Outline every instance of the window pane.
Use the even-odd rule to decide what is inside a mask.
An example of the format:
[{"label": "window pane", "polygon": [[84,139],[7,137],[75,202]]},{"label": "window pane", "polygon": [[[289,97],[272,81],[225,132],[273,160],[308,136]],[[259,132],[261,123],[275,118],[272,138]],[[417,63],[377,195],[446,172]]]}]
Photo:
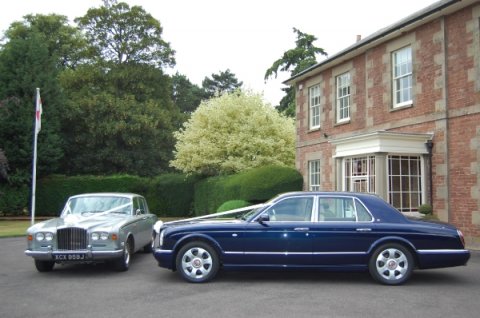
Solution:
[{"label": "window pane", "polygon": [[291,198],[283,200],[279,202],[267,210],[270,217],[270,221],[310,221],[313,203],[313,198],[309,197],[301,197],[299,198]]}]

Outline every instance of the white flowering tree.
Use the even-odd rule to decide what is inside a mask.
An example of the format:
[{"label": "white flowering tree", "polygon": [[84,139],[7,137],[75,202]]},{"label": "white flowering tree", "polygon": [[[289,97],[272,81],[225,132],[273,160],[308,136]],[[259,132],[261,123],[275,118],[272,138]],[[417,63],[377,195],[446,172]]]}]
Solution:
[{"label": "white flowering tree", "polygon": [[295,127],[293,119],[287,117],[280,114],[270,105],[264,103],[261,95],[246,91],[236,91],[203,102],[184,125],[182,129],[175,133],[176,142],[175,159],[171,161],[170,165],[185,173],[196,173],[209,176],[224,174],[231,174],[251,168],[267,165],[274,165],[293,166],[295,155]]}]

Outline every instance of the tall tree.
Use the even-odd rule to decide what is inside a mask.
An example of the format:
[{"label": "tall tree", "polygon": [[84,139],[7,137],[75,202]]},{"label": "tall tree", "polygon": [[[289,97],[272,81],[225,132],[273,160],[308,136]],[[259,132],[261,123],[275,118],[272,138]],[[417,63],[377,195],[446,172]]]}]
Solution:
[{"label": "tall tree", "polygon": [[264,104],[260,95],[247,92],[235,91],[202,102],[180,131],[175,134],[177,141],[176,145],[175,158],[171,163],[172,166],[186,173],[192,173],[206,175],[231,174],[251,168],[272,164],[277,165],[293,166],[295,154],[295,128],[293,120],[282,115],[268,105]]},{"label": "tall tree", "polygon": [[162,40],[160,23],[140,7],[135,6],[131,8],[125,3],[118,3],[114,1],[105,1],[105,5],[99,8],[90,9],[84,17],[76,19],[93,48],[88,65],[83,65],[75,70],[63,73],[61,80],[69,98],[64,126],[68,149],[65,169],[70,173],[129,173],[141,175],[151,175],[169,169],[168,163],[172,156],[173,146],[173,131],[179,128],[181,115],[171,98],[171,79],[163,72],[162,67],[174,65],[174,51]]},{"label": "tall tree", "polygon": [[61,68],[74,68],[84,59],[87,53],[87,43],[85,38],[78,28],[69,25],[67,17],[61,15],[53,14],[47,15],[38,14],[34,15],[26,15],[23,21],[14,22],[4,34],[7,39],[26,39],[32,31],[42,34],[42,39],[47,48],[49,55],[56,60],[57,67]]},{"label": "tall tree", "polygon": [[179,108],[181,112],[189,114],[193,112],[200,104],[200,103],[205,96],[205,91],[198,86],[190,82],[190,81],[186,76],[181,74],[177,72],[176,74],[172,76],[172,98],[175,105]]},{"label": "tall tree", "polygon": [[[296,47],[286,51],[280,59],[276,60],[266,72],[264,78],[266,80],[272,76],[276,77],[279,71],[283,71],[290,72],[290,76],[293,76],[318,63],[316,57],[319,54],[326,56],[328,54],[321,48],[317,47],[313,44],[317,39],[315,36],[304,33],[294,27],[293,32],[297,34]],[[293,87],[281,88],[286,94],[281,100],[277,109],[291,117],[295,117],[295,91]]]},{"label": "tall tree", "polygon": [[202,82],[202,86],[205,92],[205,98],[209,98],[213,97],[217,95],[221,95],[225,93],[229,93],[234,91],[242,86],[244,82],[239,82],[235,75],[228,68],[226,71],[222,71],[218,74],[212,74],[212,78],[206,77]]},{"label": "tall tree", "polygon": [[75,19],[75,21],[85,33],[89,42],[92,47],[92,57],[116,64],[140,63],[144,63],[159,67],[175,65],[174,52],[170,47],[169,43],[164,41],[161,36],[163,31],[159,21],[154,18],[149,14],[140,6],[134,6],[130,7],[127,3],[112,1],[104,1],[104,6],[89,9],[85,16]]},{"label": "tall tree", "polygon": [[45,35],[34,28],[32,28],[21,37],[10,38],[0,52],[0,104],[0,144],[8,157],[11,171],[10,180],[16,180],[20,183],[27,183],[29,179],[31,170],[33,127],[35,108],[35,93],[36,87],[40,87],[43,103],[42,129],[38,138],[38,172],[39,176],[57,171],[63,155],[62,141],[60,135],[59,117],[64,100],[58,81],[58,66],[56,57],[50,54]]}]

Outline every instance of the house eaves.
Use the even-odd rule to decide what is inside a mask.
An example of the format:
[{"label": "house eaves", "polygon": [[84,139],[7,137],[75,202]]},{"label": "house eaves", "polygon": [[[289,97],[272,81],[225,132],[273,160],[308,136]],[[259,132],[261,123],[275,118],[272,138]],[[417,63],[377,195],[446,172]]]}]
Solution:
[{"label": "house eaves", "polygon": [[319,63],[295,75],[283,82],[285,85],[294,85],[298,82],[310,77],[314,76],[325,70],[352,59],[353,58],[364,53],[368,50],[408,32],[424,24],[457,11],[474,3],[478,2],[478,0],[441,0],[397,22],[374,33],[339,52]]}]

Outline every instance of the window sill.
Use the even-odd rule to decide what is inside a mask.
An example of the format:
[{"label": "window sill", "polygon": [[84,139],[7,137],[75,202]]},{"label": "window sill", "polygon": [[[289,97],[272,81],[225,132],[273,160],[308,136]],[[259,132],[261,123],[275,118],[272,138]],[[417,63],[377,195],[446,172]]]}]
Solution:
[{"label": "window sill", "polygon": [[390,110],[391,112],[405,109],[413,107],[413,102],[409,102],[409,103],[397,105],[392,107]]},{"label": "window sill", "polygon": [[335,127],[338,126],[349,124],[351,123],[351,119],[349,118],[350,119],[340,121],[335,123],[334,125]]}]

